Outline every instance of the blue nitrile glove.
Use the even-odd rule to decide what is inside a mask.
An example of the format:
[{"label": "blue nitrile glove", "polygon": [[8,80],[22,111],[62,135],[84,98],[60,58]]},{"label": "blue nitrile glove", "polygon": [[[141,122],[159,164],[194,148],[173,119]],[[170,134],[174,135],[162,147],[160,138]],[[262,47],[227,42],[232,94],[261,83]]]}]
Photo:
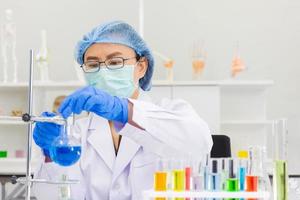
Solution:
[{"label": "blue nitrile glove", "polygon": [[[50,157],[50,153],[49,151],[54,141],[60,134],[63,129],[63,127],[64,126],[53,123],[45,122],[37,122],[36,121],[35,126],[33,133],[33,138],[35,142],[43,151],[45,156],[46,156]],[[49,112],[43,112],[41,116],[46,117],[52,117],[56,116],[56,114]]]},{"label": "blue nitrile glove", "polygon": [[63,102],[58,110],[64,118],[70,117],[71,113],[79,114],[84,111],[92,112],[100,116],[109,120],[116,121],[123,123],[127,123],[128,119],[128,100],[125,98],[120,98],[109,94],[101,90],[91,86],[88,86],[78,90],[66,98]]}]

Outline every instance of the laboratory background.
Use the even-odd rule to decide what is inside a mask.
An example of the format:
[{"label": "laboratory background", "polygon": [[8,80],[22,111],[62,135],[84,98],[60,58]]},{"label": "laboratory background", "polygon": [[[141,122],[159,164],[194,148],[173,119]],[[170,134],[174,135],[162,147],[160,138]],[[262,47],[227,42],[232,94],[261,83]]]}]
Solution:
[{"label": "laboratory background", "polygon": [[[45,110],[55,110],[55,103],[85,84],[81,67],[74,61],[74,47],[78,40],[92,28],[106,21],[123,20],[133,26],[145,40],[153,52],[155,62],[152,91],[148,93],[155,102],[163,98],[180,98],[189,102],[197,112],[200,117],[208,123],[212,135],[225,135],[230,138],[231,156],[236,157],[252,147],[263,148],[266,153],[266,173],[272,174],[272,162],[278,151],[284,151],[288,177],[286,185],[289,189],[289,200],[300,199],[300,159],[299,155],[300,145],[300,59],[300,0],[229,0],[225,1],[207,0],[163,0],[129,0],[117,1],[89,0],[65,1],[53,0],[0,0],[0,24],[1,30],[0,55],[0,175],[2,200],[6,198],[12,191],[24,191],[23,185],[18,183],[11,184],[11,175],[24,176],[26,172],[27,124],[22,121],[14,121],[1,116],[19,117],[28,112],[28,91],[30,56],[29,48],[34,50],[33,97],[33,114],[37,116]],[[35,156],[40,151],[33,143],[32,162],[34,166]],[[7,29],[14,30],[5,35]]]}]

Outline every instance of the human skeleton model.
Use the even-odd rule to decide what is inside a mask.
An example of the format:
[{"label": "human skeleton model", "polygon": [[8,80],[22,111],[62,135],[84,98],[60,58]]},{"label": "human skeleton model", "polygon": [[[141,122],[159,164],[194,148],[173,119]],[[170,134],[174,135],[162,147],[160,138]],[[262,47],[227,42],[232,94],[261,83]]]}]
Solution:
[{"label": "human skeleton model", "polygon": [[47,41],[47,37],[46,30],[42,30],[41,33],[41,47],[39,51],[36,56],[37,66],[39,70],[39,76],[41,81],[49,81],[48,68],[48,54]]},{"label": "human skeleton model", "polygon": [[193,81],[194,80],[200,79],[199,78],[203,71],[205,67],[206,57],[206,53],[204,50],[204,41],[200,42],[199,41],[195,41],[193,45],[192,60],[193,77]]},{"label": "human skeleton model", "polygon": [[13,14],[12,10],[8,9],[5,12],[5,18],[6,22],[3,25],[1,29],[1,45],[2,49],[3,65],[3,82],[7,82],[8,80],[8,71],[7,73],[9,60],[8,58],[8,54],[11,53],[13,72],[13,82],[17,82],[17,67],[16,46],[16,26],[14,22],[13,21]]},{"label": "human skeleton model", "polygon": [[167,81],[173,81],[173,70],[174,60],[173,60],[170,58],[157,51],[153,51],[153,54],[159,57],[164,63],[163,66],[164,64],[164,66],[167,70]]},{"label": "human skeleton model", "polygon": [[237,43],[236,51],[234,56],[232,60],[231,71],[231,75],[232,77],[236,77],[237,74],[245,70],[246,68],[243,61],[240,56],[239,43]]},{"label": "human skeleton model", "polygon": [[236,77],[237,74],[245,70],[246,68],[243,62],[239,56],[235,56],[232,61],[231,72],[232,77]]}]

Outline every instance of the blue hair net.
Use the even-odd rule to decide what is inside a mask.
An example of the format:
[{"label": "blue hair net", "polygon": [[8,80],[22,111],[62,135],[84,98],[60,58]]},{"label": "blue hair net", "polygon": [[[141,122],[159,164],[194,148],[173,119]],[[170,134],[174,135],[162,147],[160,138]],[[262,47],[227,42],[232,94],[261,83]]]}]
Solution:
[{"label": "blue hair net", "polygon": [[150,90],[151,86],[151,80],[153,73],[154,63],[154,59],[152,54],[150,50],[143,39],[139,35],[130,25],[124,22],[120,21],[115,21],[109,22],[96,27],[90,32],[83,36],[83,37],[77,44],[75,51],[75,58],[80,65],[82,65],[84,61],[84,54],[91,45],[95,43],[111,43],[124,45],[129,47],[133,49],[138,55],[142,57],[146,57],[148,62],[148,67],[144,77],[139,80],[139,84],[141,88],[145,91]]}]

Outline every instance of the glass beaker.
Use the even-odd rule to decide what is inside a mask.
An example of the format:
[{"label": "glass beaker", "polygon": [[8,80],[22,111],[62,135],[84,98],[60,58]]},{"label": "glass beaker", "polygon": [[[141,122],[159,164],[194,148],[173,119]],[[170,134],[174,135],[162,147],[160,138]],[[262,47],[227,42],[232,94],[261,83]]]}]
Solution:
[{"label": "glass beaker", "polygon": [[73,116],[68,118],[65,125],[63,130],[61,132],[59,137],[55,139],[50,150],[50,156],[53,161],[59,165],[65,167],[73,165],[80,159],[81,153],[81,147],[80,142],[76,138],[74,135],[74,130],[75,116],[73,115]]}]

